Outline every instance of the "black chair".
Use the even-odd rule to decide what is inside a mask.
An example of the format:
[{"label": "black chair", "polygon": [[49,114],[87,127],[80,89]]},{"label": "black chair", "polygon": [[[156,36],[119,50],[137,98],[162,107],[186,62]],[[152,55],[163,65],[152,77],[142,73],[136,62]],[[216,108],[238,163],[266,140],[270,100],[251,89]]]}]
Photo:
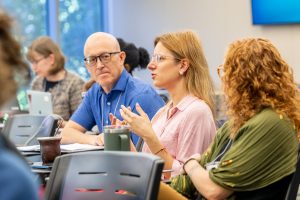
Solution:
[{"label": "black chair", "polygon": [[56,158],[47,185],[45,195],[46,200],[55,200],[60,199],[65,200],[70,199],[75,200],[90,199],[88,200],[99,199],[113,199],[134,200],[138,199],[143,200],[152,200],[157,199],[158,192],[164,161],[157,156],[151,154],[132,152],[106,151],[93,151],[91,152],[87,152],[64,155]]},{"label": "black chair", "polygon": [[61,117],[57,115],[52,114],[47,116],[38,115],[24,114],[20,114],[18,115],[14,115],[8,119],[4,127],[3,133],[17,146],[34,145],[38,144],[37,137],[46,137],[53,136],[58,127]]},{"label": "black chair", "polygon": [[3,130],[4,135],[10,139],[16,146],[24,146],[26,142],[40,127],[45,117],[45,116],[38,115],[22,114],[18,114],[10,117],[5,124]]},{"label": "black chair", "polygon": [[295,171],[292,179],[288,189],[287,191],[286,198],[284,199],[289,200],[296,200],[297,198],[298,192],[300,181],[300,158],[298,155],[298,159],[296,167],[296,171]]}]

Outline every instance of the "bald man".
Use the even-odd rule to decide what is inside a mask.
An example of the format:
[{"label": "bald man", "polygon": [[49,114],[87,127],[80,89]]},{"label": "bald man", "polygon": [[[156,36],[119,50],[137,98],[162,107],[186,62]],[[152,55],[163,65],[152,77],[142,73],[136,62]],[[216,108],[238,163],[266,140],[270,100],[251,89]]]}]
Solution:
[{"label": "bald man", "polygon": [[[87,38],[84,48],[84,62],[91,76],[96,82],[87,92],[82,102],[62,131],[62,143],[80,143],[96,145],[103,145],[103,140],[101,136],[84,134],[87,130],[91,130],[93,126],[97,125],[100,133],[103,131],[103,126],[110,124],[109,113],[111,113],[121,120],[123,120],[119,112],[121,105],[128,106],[136,113],[135,107],[136,103],[140,104],[144,111],[148,114],[149,118],[152,118],[159,108],[163,106],[164,102],[152,87],[141,81],[132,77],[124,68],[124,63],[126,55],[125,52],[121,51],[118,41],[113,35],[102,32],[96,32]],[[139,137],[132,133],[131,138],[134,144],[136,144]]]}]

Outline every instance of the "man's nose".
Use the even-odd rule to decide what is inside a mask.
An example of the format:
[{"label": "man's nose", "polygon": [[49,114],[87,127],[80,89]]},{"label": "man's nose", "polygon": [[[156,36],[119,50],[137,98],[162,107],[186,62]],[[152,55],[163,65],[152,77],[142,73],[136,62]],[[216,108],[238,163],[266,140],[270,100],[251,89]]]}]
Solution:
[{"label": "man's nose", "polygon": [[97,56],[96,61],[96,67],[99,68],[103,67],[104,66],[99,56],[98,58]]}]

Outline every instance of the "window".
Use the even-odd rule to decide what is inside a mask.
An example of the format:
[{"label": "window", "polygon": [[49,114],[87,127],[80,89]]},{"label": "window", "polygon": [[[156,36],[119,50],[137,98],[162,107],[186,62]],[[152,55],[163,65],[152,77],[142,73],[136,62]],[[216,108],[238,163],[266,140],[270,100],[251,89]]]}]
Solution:
[{"label": "window", "polygon": [[62,49],[65,54],[67,58],[67,67],[71,70],[81,74],[81,76],[87,79],[89,75],[83,62],[83,48],[85,41],[88,36],[94,32],[99,31],[103,31],[101,28],[101,8],[100,1],[90,0],[60,0],[59,7],[59,12],[60,42]]},{"label": "window", "polygon": [[1,0],[0,5],[2,7],[15,19],[17,23],[15,27],[18,36],[22,37],[17,39],[22,43],[24,47],[29,45],[35,38],[41,35],[46,35],[47,32],[46,27],[46,15],[45,4],[46,0],[27,0],[26,3],[22,0]]},{"label": "window", "polygon": [[67,59],[67,62],[65,66],[68,70],[75,72],[85,79],[89,79],[89,75],[83,61],[83,49],[84,43],[87,37],[94,32],[101,31],[105,31],[104,24],[105,14],[104,10],[105,0],[29,0],[25,1],[21,0],[1,0],[0,6],[4,7],[18,22],[19,25],[16,31],[18,31],[18,35],[23,36],[18,40],[26,47],[36,38],[42,35],[48,35],[54,39],[60,46]]}]

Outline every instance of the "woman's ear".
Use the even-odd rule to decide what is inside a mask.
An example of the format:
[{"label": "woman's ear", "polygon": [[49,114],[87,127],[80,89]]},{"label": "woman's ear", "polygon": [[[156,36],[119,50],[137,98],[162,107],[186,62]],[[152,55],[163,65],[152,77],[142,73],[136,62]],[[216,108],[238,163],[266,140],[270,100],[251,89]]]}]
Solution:
[{"label": "woman's ear", "polygon": [[49,60],[52,66],[55,62],[55,58],[54,54],[50,54],[48,57]]},{"label": "woman's ear", "polygon": [[188,70],[189,66],[189,62],[187,58],[186,60],[185,58],[180,61],[181,62],[181,66],[179,70],[179,74],[181,75],[186,74],[184,73]]}]

